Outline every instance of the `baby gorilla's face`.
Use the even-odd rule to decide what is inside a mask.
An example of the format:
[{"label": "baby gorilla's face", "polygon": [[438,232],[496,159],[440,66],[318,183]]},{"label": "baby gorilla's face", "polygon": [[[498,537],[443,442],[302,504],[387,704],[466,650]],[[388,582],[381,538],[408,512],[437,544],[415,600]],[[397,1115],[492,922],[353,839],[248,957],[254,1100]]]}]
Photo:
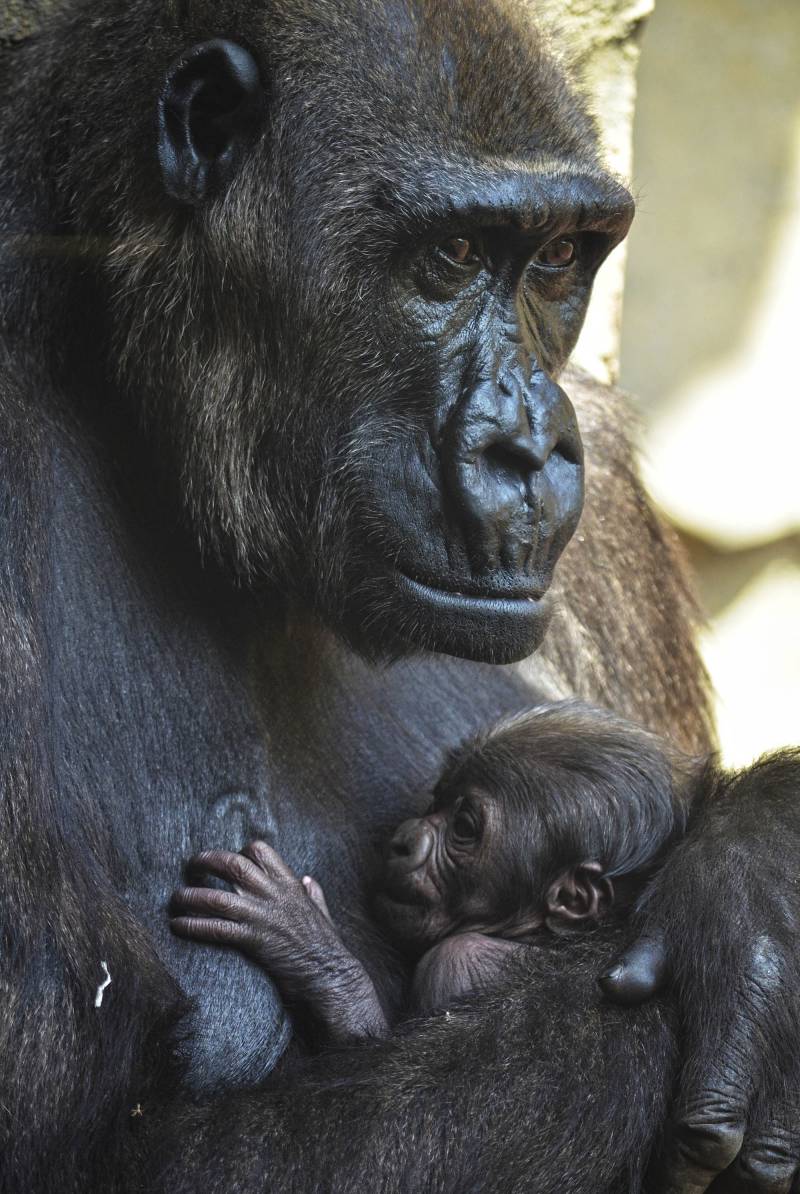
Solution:
[{"label": "baby gorilla's face", "polygon": [[[389,843],[381,886],[375,897],[376,912],[396,943],[417,954],[456,931],[476,930],[485,933],[504,931],[511,936],[514,927],[533,929],[543,921],[536,911],[537,895],[530,865],[531,858],[530,841],[521,842],[509,820],[506,809],[489,793],[468,786],[451,791],[439,791],[426,815],[402,823]],[[524,855],[529,865],[522,867],[514,864]]]}]

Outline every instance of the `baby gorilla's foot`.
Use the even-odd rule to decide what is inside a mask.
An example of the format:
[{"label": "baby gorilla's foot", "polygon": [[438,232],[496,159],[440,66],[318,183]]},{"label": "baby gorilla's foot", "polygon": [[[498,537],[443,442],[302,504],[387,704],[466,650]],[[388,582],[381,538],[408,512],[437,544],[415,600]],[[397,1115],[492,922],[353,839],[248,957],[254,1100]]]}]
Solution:
[{"label": "baby gorilla's foot", "polygon": [[189,861],[189,873],[212,875],[230,884],[230,890],[191,885],[176,890],[171,903],[171,929],[179,936],[202,943],[236,947],[264,968],[276,983],[285,1001],[291,1005],[305,1005],[314,1013],[331,1039],[350,1039],[354,1036],[382,1035],[387,1027],[371,982],[360,962],[347,951],[332,921],[322,889],[309,875],[299,879],[275,850],[262,841],[254,841],[239,853],[217,850],[203,852]]}]

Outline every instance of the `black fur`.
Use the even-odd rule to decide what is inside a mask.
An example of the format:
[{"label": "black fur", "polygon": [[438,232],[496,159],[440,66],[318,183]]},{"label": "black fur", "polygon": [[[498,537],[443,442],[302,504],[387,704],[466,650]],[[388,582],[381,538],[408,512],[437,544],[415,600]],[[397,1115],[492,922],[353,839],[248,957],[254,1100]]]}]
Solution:
[{"label": "black fur", "polygon": [[[390,1190],[637,1190],[643,1161],[665,1118],[674,1034],[659,1006],[625,1014],[601,1004],[593,979],[620,943],[612,937],[515,979],[504,996],[379,1048],[361,1076],[302,1073],[285,1088],[256,1089],[286,1048],[289,1030],[278,1001],[244,959],[174,940],[165,913],[179,860],[211,844],[235,848],[254,836],[273,841],[296,870],[317,875],[353,944],[363,939],[364,879],[342,862],[343,842],[377,837],[410,811],[449,747],[492,719],[543,699],[573,694],[605,704],[700,753],[709,746],[709,709],[691,632],[694,610],[674,544],[646,503],[633,466],[622,399],[561,368],[578,329],[591,277],[567,295],[552,278],[534,313],[527,299],[512,335],[499,319],[442,381],[435,370],[457,337],[389,286],[386,264],[456,203],[502,209],[505,162],[524,163],[538,218],[602,202],[592,236],[608,248],[631,214],[623,190],[600,169],[591,124],[521,6],[477,0],[274,0],[258,5],[70,0],[39,39],[2,55],[0,175],[0,742],[2,929],[0,1036],[0,1185],[8,1194],[152,1189],[163,1164],[165,1190],[264,1190],[278,1171],[287,1190],[386,1188]],[[388,577],[408,545],[449,587],[519,582],[515,570],[474,564],[492,529],[520,529],[503,504],[532,455],[494,454],[488,505],[471,527],[454,506],[429,504],[442,485],[427,419],[468,379],[486,396],[486,351],[538,366],[525,398],[557,401],[563,468],[580,469],[576,438],[553,378],[567,385],[582,429],[587,502],[581,527],[559,564],[550,632],[536,658],[513,667],[488,664],[520,657],[520,640],[494,630],[493,618],[443,620],[396,595]],[[264,108],[225,169],[192,192],[195,206],[168,197],[159,152],[158,97],[189,46],[230,38],[252,55],[262,75]],[[480,664],[425,654],[378,668],[366,661],[454,647]],[[577,511],[574,499],[550,554],[560,551]],[[405,454],[412,443],[428,454],[429,470]],[[105,960],[113,980],[95,1008]],[[460,466],[468,431],[455,428]]]}]

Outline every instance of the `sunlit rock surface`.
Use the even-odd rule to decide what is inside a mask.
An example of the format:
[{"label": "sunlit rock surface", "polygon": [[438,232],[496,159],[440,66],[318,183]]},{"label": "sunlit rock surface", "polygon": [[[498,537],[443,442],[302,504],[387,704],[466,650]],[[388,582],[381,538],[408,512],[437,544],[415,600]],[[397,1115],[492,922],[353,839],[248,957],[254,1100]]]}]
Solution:
[{"label": "sunlit rock surface", "polygon": [[643,38],[636,120],[633,184],[639,210],[630,241],[622,342],[622,383],[639,397],[645,421],[645,472],[650,488],[671,520],[689,537],[702,598],[711,619],[705,654],[719,697],[719,717],[724,756],[739,763],[772,746],[800,742],[800,390],[797,361],[800,324],[800,9],[797,0],[660,0]]}]

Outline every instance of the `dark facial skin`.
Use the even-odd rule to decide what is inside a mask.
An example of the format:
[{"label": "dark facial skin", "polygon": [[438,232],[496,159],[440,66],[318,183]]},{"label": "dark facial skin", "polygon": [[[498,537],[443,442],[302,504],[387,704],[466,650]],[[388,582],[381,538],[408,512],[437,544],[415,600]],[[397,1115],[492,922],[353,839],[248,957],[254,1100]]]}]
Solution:
[{"label": "dark facial skin", "polygon": [[439,650],[470,656],[474,630],[492,624],[494,660],[514,660],[540,644],[548,618],[547,596],[556,563],[577,525],[583,502],[583,449],[570,399],[555,380],[573,344],[594,274],[601,261],[626,231],[632,212],[629,198],[607,179],[588,174],[562,178],[499,170],[471,178],[462,171],[451,179],[439,169],[426,189],[424,223],[399,231],[400,246],[391,275],[401,320],[431,360],[432,397],[416,428],[374,455],[368,483],[395,566],[387,580],[399,623],[431,626]]},{"label": "dark facial skin", "polygon": [[[524,883],[514,862],[514,827],[502,805],[487,793],[469,789],[438,796],[425,816],[406,821],[398,829],[389,844],[383,884],[374,901],[377,913],[395,941],[416,955],[459,929],[499,934],[513,926],[515,933],[523,931],[522,921],[533,930],[542,923],[543,915],[535,905],[542,892]],[[519,910],[524,907],[529,915],[522,917]]]},{"label": "dark facial skin", "polygon": [[441,1007],[454,998],[489,985],[513,956],[545,928],[559,932],[563,926],[596,923],[604,917],[613,900],[613,890],[599,863],[588,860],[574,864],[564,855],[557,857],[532,835],[529,817],[503,800],[502,777],[497,777],[497,791],[491,792],[471,786],[441,787],[429,811],[422,817],[403,822],[389,843],[382,885],[375,898],[374,911],[395,944],[419,960],[414,974],[413,1001],[418,1010]]}]

